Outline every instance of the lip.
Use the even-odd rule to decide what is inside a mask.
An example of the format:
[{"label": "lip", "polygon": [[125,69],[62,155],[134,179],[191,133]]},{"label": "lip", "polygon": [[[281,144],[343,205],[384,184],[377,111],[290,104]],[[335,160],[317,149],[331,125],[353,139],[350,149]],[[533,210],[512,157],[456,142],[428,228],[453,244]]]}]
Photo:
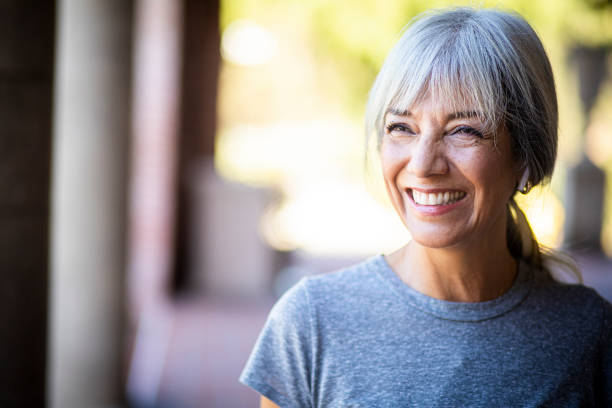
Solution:
[{"label": "lip", "polygon": [[425,205],[417,204],[414,200],[411,191],[414,190],[424,193],[436,193],[449,191],[451,192],[458,191],[462,191],[464,190],[452,189],[445,189],[441,188],[433,189],[410,188],[403,190],[411,206],[418,213],[425,216],[439,216],[447,213],[451,211],[462,204],[467,196],[467,192],[464,197],[454,203],[443,205]]},{"label": "lip", "polygon": [[449,191],[450,192],[464,192],[464,190],[462,190],[454,188],[434,188],[436,189],[429,188],[425,188],[412,187],[404,189],[408,192],[410,190],[415,190],[424,193],[436,193]]}]

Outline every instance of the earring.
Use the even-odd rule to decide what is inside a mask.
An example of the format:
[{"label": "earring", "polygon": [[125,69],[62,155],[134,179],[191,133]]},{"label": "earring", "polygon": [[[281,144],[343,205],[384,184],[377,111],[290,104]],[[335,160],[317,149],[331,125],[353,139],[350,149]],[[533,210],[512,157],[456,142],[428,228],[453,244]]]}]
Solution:
[{"label": "earring", "polygon": [[523,194],[527,194],[529,192],[530,188],[528,181],[529,177],[529,168],[527,167],[524,172],[520,181],[517,187],[517,190]]}]

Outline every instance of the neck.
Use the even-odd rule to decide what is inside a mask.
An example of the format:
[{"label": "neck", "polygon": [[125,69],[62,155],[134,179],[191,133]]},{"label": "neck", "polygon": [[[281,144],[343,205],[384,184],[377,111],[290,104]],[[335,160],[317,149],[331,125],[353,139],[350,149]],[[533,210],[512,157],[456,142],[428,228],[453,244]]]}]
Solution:
[{"label": "neck", "polygon": [[505,239],[497,240],[484,240],[459,248],[429,248],[412,241],[402,248],[387,257],[390,264],[403,281],[414,289],[431,297],[449,301],[464,302],[479,302],[495,299],[508,290],[512,285],[516,276],[517,264],[508,251]]}]

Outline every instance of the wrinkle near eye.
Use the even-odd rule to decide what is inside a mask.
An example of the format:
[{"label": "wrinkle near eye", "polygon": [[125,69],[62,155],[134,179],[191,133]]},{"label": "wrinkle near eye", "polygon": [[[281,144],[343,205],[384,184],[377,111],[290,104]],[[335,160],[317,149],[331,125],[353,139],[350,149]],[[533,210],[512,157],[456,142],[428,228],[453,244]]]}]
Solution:
[{"label": "wrinkle near eye", "polygon": [[456,136],[445,137],[444,139],[447,144],[457,147],[463,148],[483,146],[489,144],[488,139],[467,135],[454,135]]}]

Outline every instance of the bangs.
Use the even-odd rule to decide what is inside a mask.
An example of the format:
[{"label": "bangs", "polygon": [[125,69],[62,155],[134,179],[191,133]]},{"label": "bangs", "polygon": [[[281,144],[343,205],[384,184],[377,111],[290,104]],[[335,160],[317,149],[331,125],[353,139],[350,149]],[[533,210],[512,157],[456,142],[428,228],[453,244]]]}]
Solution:
[{"label": "bangs", "polygon": [[418,72],[418,70],[406,70],[404,78],[413,78],[409,81],[405,81],[406,86],[399,87],[384,110],[384,113],[391,111],[405,111],[429,98],[437,109],[449,112],[473,112],[477,114],[478,120],[482,122],[487,133],[494,133],[500,123],[500,114],[503,110],[499,103],[499,96],[495,91],[495,83],[491,83],[488,78],[479,78],[476,72],[467,68],[464,64],[459,64],[455,59],[455,66],[441,58],[437,58],[434,65],[430,67],[429,72]]},{"label": "bangs", "polygon": [[373,87],[365,120],[376,129],[370,129],[381,136],[385,114],[390,111],[403,112],[429,97],[441,109],[451,112],[475,111],[487,133],[494,134],[502,122],[506,105],[505,94],[502,85],[504,68],[495,52],[497,47],[488,38],[483,41],[483,32],[475,25],[465,21],[461,24],[452,24],[446,27],[431,25],[427,27],[420,27],[422,20],[411,25],[385,63]]}]

